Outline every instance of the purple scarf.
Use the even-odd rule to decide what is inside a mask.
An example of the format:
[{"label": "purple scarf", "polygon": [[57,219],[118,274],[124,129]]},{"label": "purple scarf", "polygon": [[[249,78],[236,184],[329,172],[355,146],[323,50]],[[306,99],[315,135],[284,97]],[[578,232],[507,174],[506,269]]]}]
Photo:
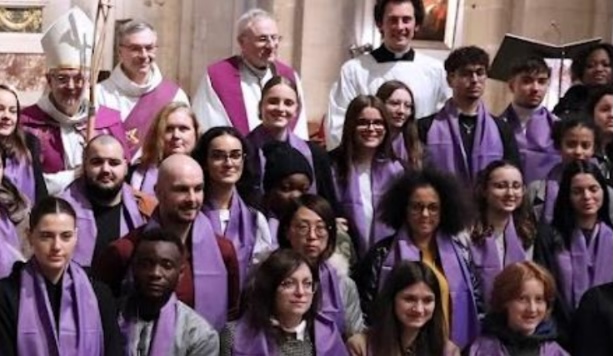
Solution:
[{"label": "purple scarf", "polygon": [[[354,165],[351,165],[349,174],[347,178],[349,184],[341,184],[336,175],[336,170],[333,170],[338,201],[342,204],[344,214],[349,221],[355,232],[357,244],[356,249],[359,257],[364,257],[369,249],[379,241],[395,233],[394,229],[382,222],[379,217],[379,211],[378,207],[382,197],[397,178],[404,173],[404,169],[399,161],[394,161],[387,159],[379,159],[375,158],[372,163],[371,170],[371,180],[372,202],[363,202],[361,198],[358,174]],[[370,231],[367,231],[366,223],[362,207],[364,203],[373,205],[373,221]]]},{"label": "purple scarf", "polygon": [[18,188],[21,193],[25,195],[32,204],[36,201],[36,194],[34,173],[32,164],[24,157],[17,157],[14,156],[6,158],[6,165],[4,168],[4,175],[9,178],[12,183]]},{"label": "purple scarf", "polygon": [[22,244],[17,232],[17,230],[14,224],[10,219],[8,215],[4,209],[0,207],[0,239],[7,243],[20,252],[22,249]]},{"label": "purple scarf", "polygon": [[0,239],[0,278],[3,278],[9,275],[15,262],[19,261],[17,254],[10,251],[13,247],[9,245],[6,241]]},{"label": "purple scarf", "polygon": [[[278,356],[277,346],[274,340],[262,330],[252,330],[244,319],[242,318],[237,322],[232,353],[233,356]],[[314,334],[315,355],[320,356],[349,356],[340,333],[334,322],[318,312],[315,318],[314,323]]]},{"label": "purple scarf", "polygon": [[[158,318],[155,323],[154,332],[150,340],[151,344],[149,350],[148,356],[167,356],[173,354],[175,334],[177,321],[177,300],[174,292],[160,311]],[[123,336],[125,340],[125,355],[130,355],[130,348],[133,340],[139,336],[133,335],[136,328],[137,319],[131,316],[127,320],[123,314],[119,316],[118,322]]]},{"label": "purple scarf", "polygon": [[556,256],[556,261],[560,272],[559,284],[559,288],[565,300],[571,305],[573,309],[577,307],[583,295],[589,288],[607,283],[613,281],[613,230],[607,225],[603,223],[597,223],[593,230],[588,244],[586,244],[586,239],[583,232],[579,229],[574,229],[570,249],[569,251],[565,248],[558,252]]},{"label": "purple scarf", "polygon": [[[451,307],[450,324],[451,335],[450,339],[461,348],[466,347],[479,333],[479,326],[473,288],[471,281],[471,276],[467,265],[450,236],[437,232],[436,238],[437,250],[442,269],[449,285]],[[379,280],[381,288],[397,261],[421,261],[421,253],[411,240],[407,232],[407,228],[403,227],[397,233],[391,248],[381,268]]]},{"label": "purple scarf", "polygon": [[[80,178],[71,184],[61,196],[71,204],[77,213],[77,225],[79,237],[75,251],[73,256],[73,260],[83,266],[91,266],[98,232],[92,206],[85,194],[85,189],[84,178]],[[125,183],[122,188],[122,209],[120,225],[120,237],[124,236],[132,230],[147,223],[141,214],[135,197],[130,187]]]},{"label": "purple scarf", "polygon": [[321,303],[319,308],[319,312],[325,315],[336,323],[336,325],[340,331],[344,333],[346,329],[345,320],[345,313],[339,278],[337,275],[337,271],[327,262],[323,262],[319,264],[319,273],[321,296]]},{"label": "purple scarf", "polygon": [[239,264],[240,282],[241,287],[244,285],[250,269],[258,230],[257,219],[257,211],[249,208],[240,197],[237,191],[235,190],[232,197],[230,212],[230,218],[224,232],[221,228],[219,210],[212,206],[211,202],[207,201],[202,208],[203,213],[209,218],[211,225],[216,236],[223,236],[229,239],[234,245],[237,255]]},{"label": "purple scarf", "polygon": [[491,161],[504,158],[504,149],[502,144],[501,135],[494,118],[490,116],[482,101],[479,104],[472,152],[466,152],[464,146],[459,126],[459,112],[453,101],[449,99],[442,110],[435,117],[427,134],[427,147],[431,161],[437,168],[454,174],[462,178],[465,183],[472,185],[479,171],[483,170]]},{"label": "purple scarf", "polygon": [[504,269],[502,268],[514,263],[526,260],[526,253],[518,236],[515,229],[512,216],[507,224],[504,232],[505,254],[502,261],[499,255],[495,239],[493,236],[487,236],[482,242],[470,244],[471,253],[478,277],[480,278],[485,300],[489,304],[495,277]]},{"label": "purple scarf", "polygon": [[[155,194],[154,188],[157,183],[158,173],[158,166],[153,166],[145,167],[139,166],[134,172],[130,183],[134,188],[146,194],[154,196]],[[137,186],[136,182],[140,182]]]},{"label": "purple scarf", "polygon": [[515,110],[510,104],[501,116],[507,119],[513,129],[520,153],[525,184],[529,184],[533,181],[543,179],[547,176],[548,172],[556,165],[562,161],[559,153],[554,147],[552,135],[552,127],[557,118],[544,107],[535,110],[530,119],[526,125],[525,134]]},{"label": "purple scarf", "polygon": [[564,163],[560,163],[552,168],[548,174],[546,178],[545,185],[545,195],[543,204],[543,208],[541,212],[540,219],[547,223],[551,223],[553,219],[554,208],[558,193],[559,189],[559,185],[564,167]]},{"label": "purple scarf", "polygon": [[65,270],[62,280],[62,290],[59,323],[59,332],[56,326],[55,318],[48,297],[44,278],[35,260],[31,259],[25,266],[21,273],[19,307],[17,327],[17,350],[20,355],[89,356],[104,355],[103,332],[97,298],[85,272],[72,261]]},{"label": "purple scarf", "polygon": [[[492,356],[506,356],[510,354],[499,339],[489,336],[480,336],[471,346],[468,355],[471,356],[479,356],[483,355]],[[552,341],[541,342],[539,356],[565,356],[569,354],[562,349],[556,342]]]},{"label": "purple scarf", "polygon": [[405,141],[402,132],[399,132],[391,136],[392,138],[391,144],[393,149],[393,151],[397,158],[402,162],[409,165],[409,157],[408,153],[406,149]]},{"label": "purple scarf", "polygon": [[[267,130],[263,125],[259,125],[259,126],[249,133],[249,134],[246,138],[258,151],[257,159],[259,160],[259,164],[254,165],[259,169],[258,175],[263,182],[264,171],[265,172],[266,159],[263,153],[262,148],[268,143],[275,141],[276,139],[269,134]],[[287,142],[290,146],[298,151],[307,159],[314,177],[315,177],[315,172],[312,153],[310,148],[307,142],[297,136],[290,130],[286,129]],[[314,179],[309,189],[309,193],[317,194],[316,179]]]}]

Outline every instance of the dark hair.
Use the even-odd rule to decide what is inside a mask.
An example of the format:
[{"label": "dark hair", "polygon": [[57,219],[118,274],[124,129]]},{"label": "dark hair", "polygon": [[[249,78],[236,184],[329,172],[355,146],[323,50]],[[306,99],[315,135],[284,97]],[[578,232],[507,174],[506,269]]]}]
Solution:
[{"label": "dark hair", "polygon": [[529,57],[524,57],[512,63],[510,70],[510,74],[509,78],[512,78],[519,74],[524,73],[533,75],[536,74],[540,74],[545,73],[549,79],[551,76],[551,69],[547,65],[544,59],[540,56],[527,56]]},{"label": "dark hair", "polygon": [[522,261],[510,265],[504,268],[495,278],[491,297],[491,312],[507,316],[507,304],[520,296],[525,282],[531,279],[536,279],[544,284],[544,294],[549,310],[553,308],[556,295],[556,290],[554,278],[546,269],[531,261]]},{"label": "dark hair", "polygon": [[609,60],[613,62],[613,46],[608,43],[598,43],[589,47],[577,54],[577,55],[573,60],[571,66],[571,72],[573,79],[582,80],[587,66],[590,55],[594,52],[598,50],[603,50],[608,54]]},{"label": "dark hair", "polygon": [[142,242],[166,242],[171,243],[175,245],[182,256],[184,256],[185,252],[185,247],[180,237],[173,231],[169,229],[165,229],[157,226],[154,226],[149,228],[145,228],[142,233],[134,250],[137,251],[139,247]]},{"label": "dark hair", "polygon": [[368,332],[368,343],[374,355],[396,355],[403,349],[399,342],[399,336],[402,330],[402,326],[396,315],[395,306],[395,299],[397,294],[406,288],[421,282],[425,283],[435,295],[435,308],[431,319],[421,329],[415,341],[417,355],[442,355],[446,342],[443,309],[439,284],[434,272],[422,262],[401,261],[395,265],[385,281],[382,289],[379,293],[374,303],[373,316],[373,323]]},{"label": "dark hair", "polygon": [[[299,268],[303,264],[309,267],[312,274],[314,285],[317,285],[319,281],[318,269],[313,266],[304,256],[290,249],[278,249],[270,254],[267,259],[254,269],[245,288],[243,301],[245,310],[244,318],[252,330],[263,330],[269,333],[272,329],[271,317],[274,316],[277,290],[281,283]],[[313,296],[313,302],[310,308],[305,315],[305,320],[312,324],[314,318],[318,309],[318,304],[319,292],[316,290]]]},{"label": "dark hair", "polygon": [[[293,90],[296,95],[297,101],[297,111],[296,115],[298,116],[300,112],[302,103],[301,102],[297,87],[295,82],[285,77],[279,75],[275,75],[266,82],[261,91],[261,98],[259,103],[258,108],[260,108],[267,93],[274,87],[281,84],[289,87]],[[294,117],[293,120],[297,120],[297,117]],[[259,116],[261,117],[261,111]]]},{"label": "dark hair", "polygon": [[0,139],[0,145],[5,151],[8,157],[15,157],[31,162],[32,158],[31,153],[27,145],[26,135],[20,125],[21,117],[21,105],[16,91],[8,85],[0,83],[0,89],[9,92],[15,97],[16,101],[17,116],[15,128],[12,134],[7,137]]},{"label": "dark hair", "polygon": [[50,214],[66,214],[70,216],[74,219],[76,225],[76,213],[73,207],[65,200],[61,198],[52,196],[46,196],[38,201],[34,206],[31,211],[29,222],[29,228],[34,229],[38,224],[43,217]]},{"label": "dark hair", "polygon": [[406,174],[397,180],[390,188],[384,196],[379,206],[382,211],[381,220],[395,229],[400,229],[406,222],[410,198],[418,188],[431,187],[436,191],[439,197],[441,205],[439,230],[450,235],[455,235],[468,227],[472,220],[472,207],[469,199],[465,195],[466,189],[462,188],[458,180],[452,175],[428,168],[427,169]]},{"label": "dark hair", "polygon": [[415,114],[415,100],[412,90],[404,82],[397,80],[391,80],[382,84],[377,91],[376,96],[385,103],[396,90],[404,90],[410,94],[413,105],[413,110],[402,128],[402,134],[405,144],[405,149],[408,155],[409,164],[411,169],[421,169],[423,165],[424,148],[422,143],[419,138]]},{"label": "dark hair", "polygon": [[[477,243],[483,243],[486,237],[492,233],[493,229],[487,220],[487,214],[488,206],[486,196],[487,188],[490,182],[492,173],[500,168],[507,167],[516,168],[521,175],[521,169],[512,163],[504,160],[496,160],[489,163],[484,169],[479,172],[475,185],[474,200],[476,204],[477,220],[475,225],[471,234],[471,239]],[[521,240],[524,248],[527,248],[533,245],[537,233],[536,222],[531,207],[525,185],[522,181],[524,191],[521,205],[512,213],[512,217],[518,236]]]},{"label": "dark hair", "polygon": [[377,158],[384,159],[388,158],[391,159],[396,159],[391,146],[388,113],[387,109],[381,99],[371,95],[359,95],[350,102],[346,112],[341,141],[339,147],[332,152],[331,156],[337,168],[339,182],[342,184],[346,183],[355,154],[355,134],[359,117],[364,109],[369,108],[373,108],[379,111],[383,119],[385,130],[384,140],[377,149]]},{"label": "dark hair", "polygon": [[605,96],[609,95],[613,95],[613,85],[609,84],[607,85],[597,85],[590,87],[589,92],[588,99],[586,107],[587,113],[592,120],[594,119],[594,112],[599,101]]},{"label": "dark hair", "polygon": [[416,25],[421,26],[424,20],[425,16],[425,11],[424,6],[422,0],[377,0],[374,8],[373,15],[376,23],[379,27],[382,23],[387,5],[391,3],[396,4],[407,3],[412,3],[414,10],[415,21]]},{"label": "dark hair", "polygon": [[288,208],[284,213],[280,220],[277,239],[281,248],[291,248],[291,244],[287,236],[291,223],[297,211],[302,207],[313,211],[323,220],[328,230],[328,243],[326,248],[320,257],[321,262],[327,259],[334,253],[337,237],[336,220],[336,216],[331,206],[327,200],[317,195],[307,193],[291,201]]},{"label": "dark hair", "polygon": [[562,142],[567,132],[573,129],[578,128],[586,128],[594,133],[594,148],[596,149],[600,144],[600,132],[595,125],[592,119],[586,116],[574,116],[567,119],[555,121],[553,125],[552,132],[552,138],[554,143],[554,147],[558,150],[561,150],[562,146]]},{"label": "dark hair", "polygon": [[490,58],[487,52],[481,48],[476,46],[467,46],[458,48],[452,51],[444,62],[444,67],[447,73],[450,74],[461,68],[471,65],[483,65],[487,69],[489,69]]},{"label": "dark hair", "polygon": [[579,160],[568,163],[565,167],[563,172],[559,190],[555,203],[552,222],[551,224],[563,238],[566,247],[570,247],[573,232],[577,225],[575,209],[573,208],[570,197],[572,179],[579,174],[589,174],[593,176],[599,184],[603,192],[603,203],[597,213],[599,221],[611,226],[611,222],[609,212],[609,196],[606,181],[601,172],[598,166],[588,161]]},{"label": "dark hair", "polygon": [[[199,138],[194,149],[191,154],[191,156],[200,166],[204,174],[205,190],[209,190],[211,186],[207,163],[209,154],[209,147],[212,141],[220,136],[229,135],[239,140],[241,144],[244,156],[245,157],[251,157],[251,147],[242,134],[236,129],[230,126],[217,126],[209,129]],[[254,176],[246,159],[244,157],[243,162],[243,172],[240,178],[240,182],[253,182],[252,177]],[[250,186],[237,183],[237,189],[242,198],[244,199],[251,196]]]}]

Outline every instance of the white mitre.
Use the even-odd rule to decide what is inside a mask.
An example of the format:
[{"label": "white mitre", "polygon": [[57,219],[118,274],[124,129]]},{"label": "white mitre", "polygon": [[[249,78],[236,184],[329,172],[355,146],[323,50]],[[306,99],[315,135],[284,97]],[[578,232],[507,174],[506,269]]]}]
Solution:
[{"label": "white mitre", "polygon": [[47,30],[41,39],[41,43],[46,57],[47,69],[81,69],[90,67],[93,44],[94,32],[94,24],[86,14],[78,7],[73,7],[70,11],[65,14],[55,21]]}]

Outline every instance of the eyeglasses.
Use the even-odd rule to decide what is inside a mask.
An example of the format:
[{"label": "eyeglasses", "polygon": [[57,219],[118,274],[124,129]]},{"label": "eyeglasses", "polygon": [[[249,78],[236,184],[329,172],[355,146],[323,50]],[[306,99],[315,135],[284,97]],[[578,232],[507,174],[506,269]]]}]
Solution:
[{"label": "eyeglasses", "polygon": [[282,36],[278,35],[261,35],[257,37],[255,41],[256,43],[261,45],[265,45],[269,43],[275,44],[280,42],[282,40]]},{"label": "eyeglasses", "polygon": [[62,86],[66,86],[67,85],[72,81],[74,86],[81,86],[85,82],[85,78],[84,75],[80,74],[75,75],[61,74],[52,74],[53,79],[60,85]]},{"label": "eyeglasses", "polygon": [[479,79],[485,79],[487,76],[487,70],[482,67],[474,69],[466,68],[464,68],[460,69],[456,72],[460,78],[465,79],[471,79],[475,76]]},{"label": "eyeglasses", "polygon": [[294,231],[297,234],[301,237],[306,237],[310,235],[313,230],[316,236],[320,238],[327,236],[329,229],[325,224],[320,224],[312,225],[305,223],[301,223],[297,225],[292,225],[291,227]]},{"label": "eyeglasses", "polygon": [[372,119],[374,120],[360,118],[357,121],[356,127],[361,130],[366,130],[371,127],[371,125],[374,130],[384,130],[385,128],[385,124],[383,120],[381,119]]},{"label": "eyeglasses", "polygon": [[431,214],[435,215],[440,213],[440,205],[435,203],[430,204],[416,203],[411,203],[409,206],[409,212],[416,215],[421,214],[425,211],[426,209],[429,214]]},{"label": "eyeglasses", "polygon": [[219,163],[228,161],[229,160],[234,163],[237,163],[242,161],[246,155],[242,150],[235,150],[228,152],[215,150],[210,153],[209,157],[215,162]]},{"label": "eyeglasses", "polygon": [[314,294],[317,289],[317,284],[312,281],[305,281],[301,282],[291,279],[286,279],[280,283],[279,287],[282,292],[289,292],[293,293],[297,292],[301,288],[305,293],[310,294]]},{"label": "eyeglasses", "polygon": [[127,49],[127,50],[133,54],[138,54],[143,52],[143,50],[147,53],[152,53],[156,51],[158,46],[154,44],[142,45],[137,45],[133,44],[127,45],[122,44],[119,46]]},{"label": "eyeglasses", "polygon": [[411,111],[414,109],[414,105],[411,103],[406,101],[394,100],[389,100],[385,103],[393,108],[398,108],[402,106],[406,109]]}]

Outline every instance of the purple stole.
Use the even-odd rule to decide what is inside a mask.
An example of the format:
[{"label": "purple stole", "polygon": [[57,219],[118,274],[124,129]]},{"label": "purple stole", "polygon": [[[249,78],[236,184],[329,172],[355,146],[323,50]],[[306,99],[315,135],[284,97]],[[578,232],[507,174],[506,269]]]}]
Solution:
[{"label": "purple stole", "polygon": [[[479,356],[483,355],[492,356],[507,356],[509,353],[499,339],[491,336],[480,336],[471,346],[468,355],[471,356]],[[552,341],[541,342],[539,356],[565,356],[569,354],[562,349],[556,342]]]},{"label": "purple stole", "polygon": [[[174,293],[172,293],[169,299],[160,311],[158,318],[155,323],[154,330],[150,339],[150,344],[148,356],[167,356],[173,354],[174,348],[175,333],[177,322],[177,312],[178,302]],[[130,347],[133,341],[137,336],[134,335],[137,320],[133,317],[126,318],[123,314],[119,316],[118,323],[125,342],[125,355],[130,355]]]},{"label": "purple stole", "polygon": [[59,328],[56,328],[55,318],[48,297],[44,278],[35,260],[31,259],[24,267],[21,273],[19,307],[17,326],[17,350],[19,355],[88,356],[99,356],[104,355],[103,333],[100,313],[97,298],[86,274],[76,263],[72,262],[67,266],[62,279],[62,291],[59,321]]},{"label": "purple stole", "polygon": [[519,118],[510,104],[500,117],[506,118],[513,128],[515,137],[521,156],[522,167],[524,178],[524,183],[528,184],[536,180],[544,179],[552,168],[562,161],[559,153],[554,147],[552,135],[552,128],[554,123],[557,119],[544,107],[537,109],[527,123],[525,133],[523,132]]},{"label": "purple stole", "polygon": [[[382,197],[387,191],[390,186],[398,177],[404,173],[404,169],[399,161],[385,159],[375,158],[372,163],[371,170],[371,183],[373,214],[373,219],[371,230],[367,231],[363,210],[358,177],[355,166],[352,163],[347,179],[347,184],[342,184],[338,181],[338,177],[334,177],[338,201],[342,204],[344,214],[355,229],[357,244],[356,248],[359,257],[363,257],[372,246],[378,241],[395,233],[394,229],[380,221],[378,217],[379,213],[378,205]],[[335,169],[332,174],[336,174]]]},{"label": "purple stole", "polygon": [[573,309],[577,307],[582,296],[589,288],[611,282],[613,282],[613,231],[609,226],[604,223],[597,223],[593,230],[588,244],[586,244],[586,239],[581,229],[575,229],[572,234],[572,239],[569,250],[565,248],[557,252],[555,256],[560,275],[559,280],[559,288],[563,297]]},{"label": "purple stole", "polygon": [[319,312],[325,315],[336,323],[337,328],[344,333],[346,329],[345,320],[345,313],[341,290],[340,289],[340,281],[336,269],[327,262],[321,262],[319,265],[319,273],[321,296],[321,303],[319,307]]},{"label": "purple stole", "polygon": [[[79,238],[72,259],[82,266],[90,266],[91,264],[98,234],[96,224],[95,218],[91,204],[85,193],[84,178],[80,178],[71,184],[60,196],[67,200],[73,207],[77,214],[77,225]],[[146,223],[138,207],[138,203],[130,187],[125,183],[122,188],[122,208],[120,226],[120,237],[124,236],[134,229]]]},{"label": "purple stole", "polygon": [[497,245],[493,236],[488,236],[481,242],[476,243],[472,242],[470,245],[470,249],[476,271],[481,281],[485,300],[489,304],[495,277],[504,269],[502,268],[514,263],[526,260],[526,254],[515,228],[513,218],[511,217],[505,228],[504,234],[505,252],[505,256],[499,256]]},{"label": "purple stole", "polygon": [[402,132],[399,132],[391,136],[392,140],[391,143],[393,151],[396,156],[401,162],[405,163],[409,163],[409,156],[406,147],[404,138]]},{"label": "purple stole", "polygon": [[[28,199],[33,204],[36,200],[36,194],[34,172],[32,163],[27,161],[26,157],[18,157],[12,156],[6,158],[6,165],[4,168],[4,174]],[[32,159],[38,159],[38,157],[32,157]]]},{"label": "purple stole", "polygon": [[[237,322],[232,353],[233,356],[279,356],[277,346],[273,338],[267,334],[264,330],[252,330],[243,317]],[[315,347],[315,356],[349,356],[343,341],[342,337],[335,323],[320,313],[317,313],[314,322],[314,336],[315,340],[312,341]]]},{"label": "purple stole", "polygon": [[[220,61],[209,66],[207,72],[213,89],[218,96],[232,124],[243,136],[247,136],[250,132],[247,114],[247,109],[245,106],[241,85],[240,71],[241,59],[239,56],[233,56]],[[293,69],[279,61],[275,61],[273,65],[273,72],[295,83],[296,79]],[[292,131],[296,124],[296,119],[289,123]]]},{"label": "purple stole", "polygon": [[11,273],[14,263],[18,261],[18,257],[7,249],[12,248],[7,241],[0,239],[0,278],[3,278],[7,276]]},{"label": "purple stole", "polygon": [[211,224],[215,236],[223,236],[229,239],[233,244],[236,251],[239,265],[239,277],[241,289],[245,282],[250,269],[256,240],[256,235],[258,231],[257,218],[257,211],[250,209],[240,197],[236,189],[233,194],[230,209],[230,218],[224,232],[221,228],[221,224],[219,215],[219,211],[208,202],[203,203],[202,211],[208,218]]},{"label": "purple stole", "polygon": [[[264,171],[265,173],[266,158],[261,149],[267,144],[276,140],[268,134],[267,129],[262,125],[260,125],[248,134],[247,140],[254,145],[254,147],[258,149],[258,153],[259,165],[256,165],[260,172],[259,171],[260,180],[263,181]],[[297,136],[291,130],[286,130],[287,134],[287,143],[292,147],[300,152],[307,160],[311,168],[311,169],[314,178],[315,176],[315,171],[312,153],[308,143]],[[317,193],[316,180],[315,177],[309,189],[309,193],[315,194]]]},{"label": "purple stole", "polygon": [[179,88],[176,84],[164,78],[161,83],[153,90],[141,96],[136,104],[125,119],[123,126],[125,130],[130,156],[133,156],[139,149],[152,121],[161,109],[166,105],[171,102],[178,92]]},{"label": "purple stole", "polygon": [[[466,263],[451,238],[439,232],[436,236],[437,252],[442,269],[449,285],[451,308],[450,322],[451,340],[462,349],[468,345],[479,333],[479,325],[470,272]],[[405,260],[412,261],[421,261],[421,251],[414,245],[407,232],[407,227],[403,227],[397,232],[389,252],[381,268],[379,280],[381,289],[396,262]]]},{"label": "purple stole", "polygon": [[541,214],[540,219],[547,223],[551,223],[553,219],[554,208],[558,193],[559,189],[559,185],[564,167],[563,163],[560,163],[552,168],[545,179],[545,195],[543,204],[543,208]]},{"label": "purple stole", "polygon": [[[32,105],[22,110],[21,123],[25,129],[38,137],[41,144],[41,163],[44,173],[56,173],[66,169],[64,162],[64,151],[59,124],[50,116],[36,105]],[[126,136],[121,119],[120,112],[101,105],[96,112],[96,130],[97,134],[109,134],[118,139],[121,143],[127,156],[129,151],[126,141]]]},{"label": "purple stole", "polygon": [[[194,288],[194,310],[203,317],[219,332],[225,324],[228,306],[228,279],[226,266],[216,240],[216,236],[207,217],[203,213],[199,213],[192,225],[191,234],[191,253]],[[146,227],[160,226],[156,211]]]},{"label": "purple stole", "polygon": [[22,247],[22,243],[20,238],[18,235],[17,230],[14,224],[10,219],[4,209],[5,208],[0,207],[0,239],[7,243],[17,250],[17,251],[21,251]]},{"label": "purple stole", "polygon": [[[158,173],[158,166],[153,166],[145,167],[139,166],[134,172],[131,181],[131,185],[136,189],[146,194],[154,196],[155,194],[154,188],[157,183]],[[138,187],[133,184],[137,181],[136,177],[140,181],[140,185]]]},{"label": "purple stole", "polygon": [[466,152],[462,139],[459,123],[459,112],[453,101],[449,99],[442,110],[436,115],[427,134],[427,147],[430,159],[433,165],[439,169],[456,175],[471,186],[480,170],[484,169],[490,162],[505,157],[500,132],[494,118],[489,115],[483,103],[479,103],[477,119],[472,152]]}]

